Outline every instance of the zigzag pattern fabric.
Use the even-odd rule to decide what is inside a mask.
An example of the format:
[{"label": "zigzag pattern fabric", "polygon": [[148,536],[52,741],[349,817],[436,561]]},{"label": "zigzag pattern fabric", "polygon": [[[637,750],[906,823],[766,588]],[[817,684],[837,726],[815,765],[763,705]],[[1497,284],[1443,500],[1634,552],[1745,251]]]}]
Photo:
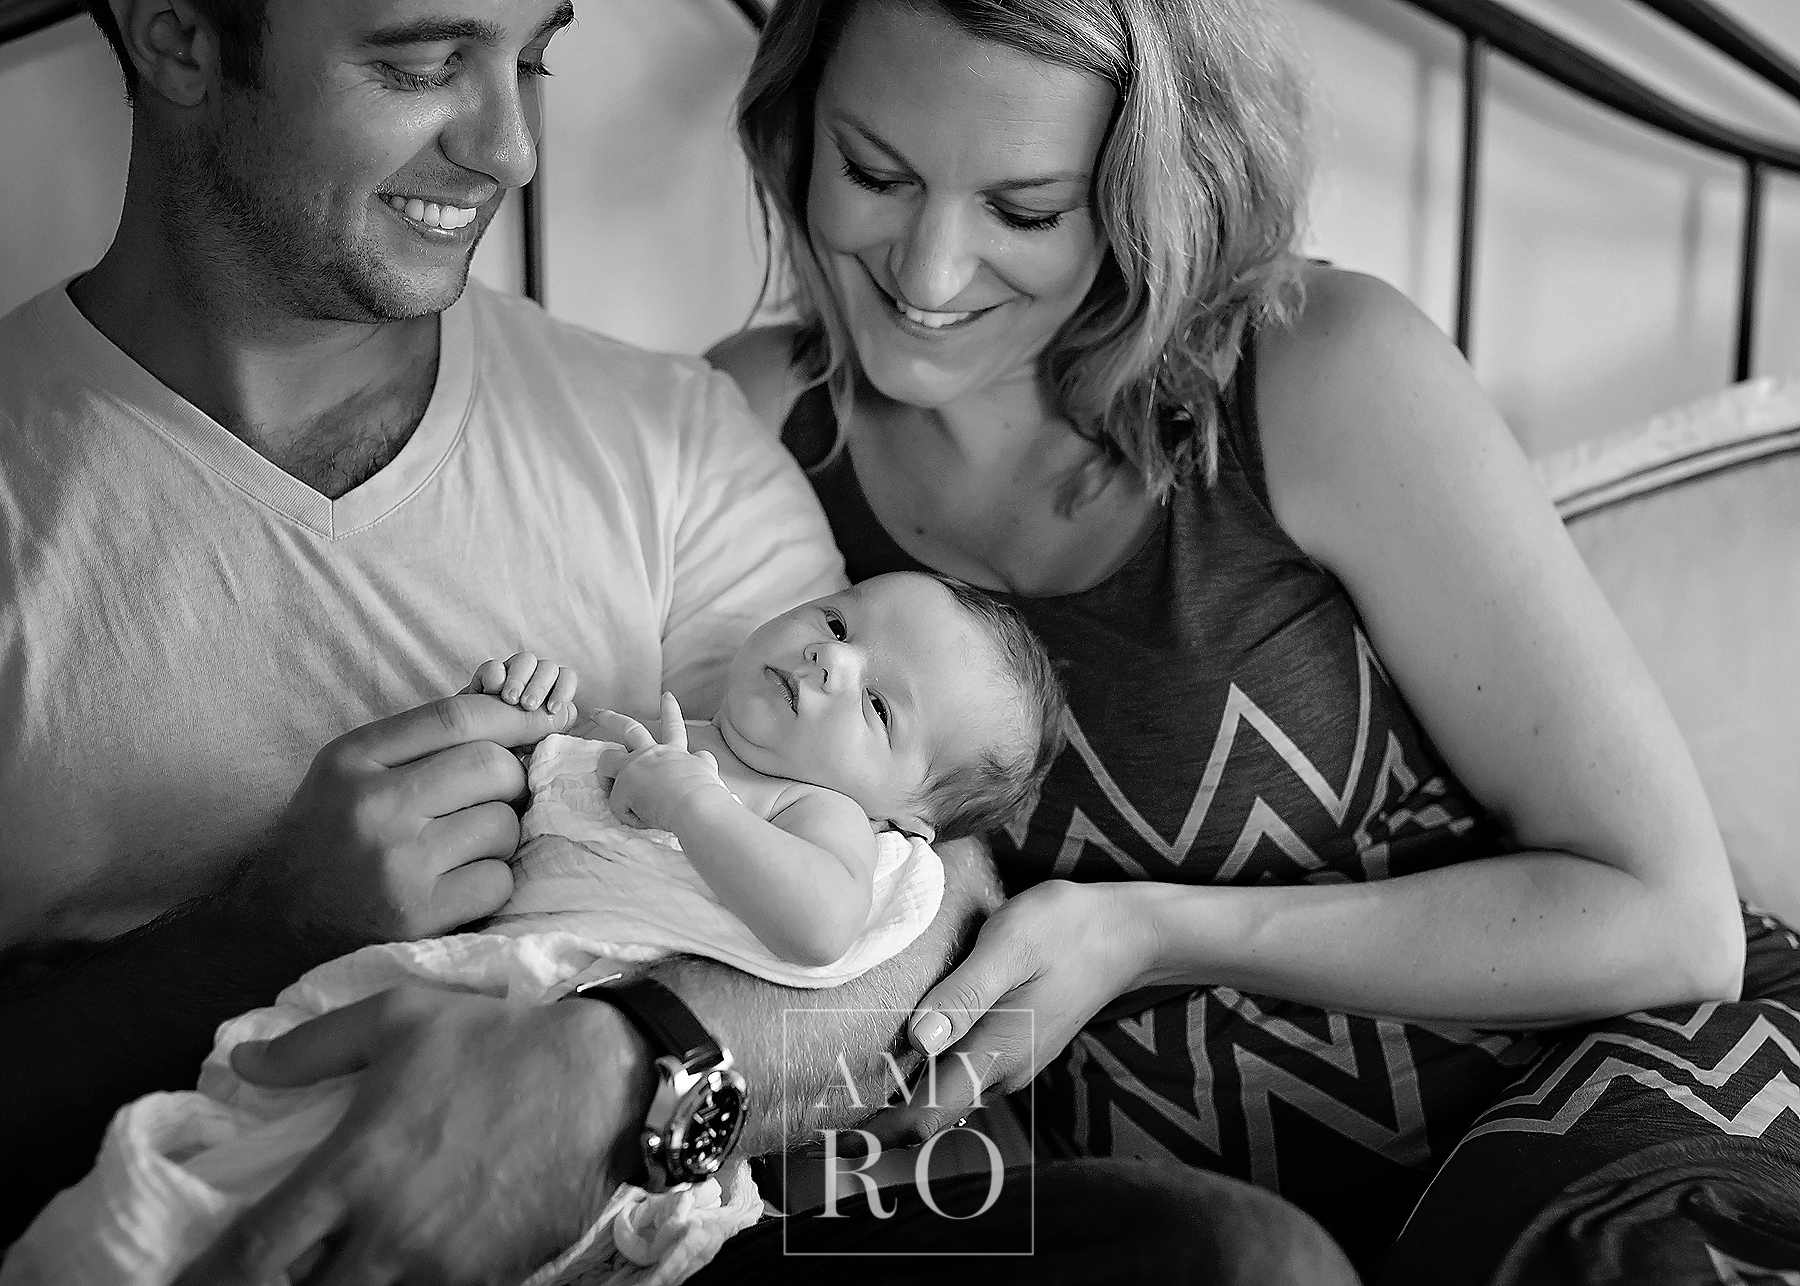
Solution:
[{"label": "zigzag pattern fabric", "polygon": [[[1112,576],[1081,592],[1051,597],[1000,596],[1023,614],[1060,665],[1071,708],[1070,741],[1029,820],[993,841],[1009,891],[1049,879],[1248,885],[1381,880],[1495,854],[1506,840],[1449,770],[1392,681],[1344,586],[1292,542],[1270,511],[1253,414],[1254,352],[1248,344],[1225,413],[1217,483],[1180,488],[1141,547]],[[1586,1048],[1562,1033],[1535,1035],[1375,1020],[1228,989],[1165,989],[1119,998],[1041,1075],[1031,1096],[1039,1142],[1070,1153],[1171,1158],[1274,1188],[1316,1217],[1372,1281],[1429,1181],[1432,1189],[1389,1263],[1393,1283],[1487,1282],[1527,1222],[1571,1180],[1621,1160],[1598,1123],[1616,1101],[1643,1106],[1658,1133],[1620,1136],[1681,1141],[1690,1129],[1752,1150],[1756,1166],[1770,1166],[1770,1140],[1795,1121],[1770,1060],[1791,1059],[1800,990],[1753,1022],[1738,1007],[1622,1019]],[[818,390],[798,402],[782,437],[810,474],[854,581],[894,570],[927,570],[883,528],[858,480],[852,448],[823,463],[835,435],[828,399]],[[1770,1264],[1768,1248],[1715,1236],[1716,1263]],[[1800,962],[1785,927],[1761,926],[1761,959]],[[1777,1112],[1763,1137],[1733,1135],[1689,1109],[1700,1104],[1743,1126]],[[1711,1052],[1721,1032],[1745,1059],[1739,1067]],[[1783,1192],[1780,1166],[1754,1192]],[[1694,1053],[1682,1055],[1683,1032],[1696,1021]]]},{"label": "zigzag pattern fabric", "polygon": [[1527,1284],[1800,1286],[1800,938],[1774,917],[1748,908],[1745,1001],[1676,1007],[1632,1014],[1566,1033],[1481,1116],[1434,1179],[1388,1262],[1380,1286],[1523,1286]]},{"label": "zigzag pattern fabric", "polygon": [[[1296,684],[1286,666],[1265,677],[1246,666],[1212,689],[1213,717],[1200,721],[1195,692],[1164,726],[1119,718],[1148,664],[1070,666],[1071,741],[1030,821],[995,842],[1010,887],[1045,878],[1235,884],[1376,880],[1492,850],[1493,830],[1450,775],[1405,707],[1334,581],[1275,642],[1302,651],[1308,684]],[[1473,1119],[1540,1049],[1534,1036],[1376,1020],[1220,987],[1120,1002],[1109,1020],[1092,1025],[1036,1085],[1036,1128],[1073,1154],[1170,1158],[1236,1175],[1282,1193],[1314,1214],[1360,1258],[1371,1257],[1394,1238],[1407,1210]],[[1081,647],[1029,600],[1019,604],[1059,657]]]}]

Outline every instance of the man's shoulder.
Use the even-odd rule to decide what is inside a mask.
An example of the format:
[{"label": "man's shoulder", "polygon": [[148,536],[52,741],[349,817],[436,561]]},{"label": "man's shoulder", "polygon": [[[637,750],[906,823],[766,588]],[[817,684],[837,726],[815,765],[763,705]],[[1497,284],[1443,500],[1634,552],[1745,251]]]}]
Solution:
[{"label": "man's shoulder", "polygon": [[0,376],[0,384],[10,384],[39,369],[42,357],[55,349],[44,319],[58,292],[64,289],[63,283],[49,288],[26,300],[0,318]]}]

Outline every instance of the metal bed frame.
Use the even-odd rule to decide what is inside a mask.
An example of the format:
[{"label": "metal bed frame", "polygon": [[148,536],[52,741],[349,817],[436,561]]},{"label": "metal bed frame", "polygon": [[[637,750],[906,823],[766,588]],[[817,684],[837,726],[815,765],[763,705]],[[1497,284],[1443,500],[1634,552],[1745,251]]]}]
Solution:
[{"label": "metal bed frame", "polygon": [[[1390,0],[1426,12],[1462,33],[1464,101],[1454,338],[1465,355],[1472,354],[1483,127],[1490,54],[1497,51],[1584,98],[1641,123],[1742,163],[1745,176],[1745,208],[1741,241],[1734,369],[1736,382],[1750,378],[1754,358],[1758,287],[1768,175],[1775,171],[1800,176],[1800,147],[1762,138],[1688,108],[1496,0]],[[1800,67],[1709,0],[1635,0],[1778,90],[1800,102]],[[546,254],[542,200],[544,169],[541,155],[538,175],[521,190],[522,260],[525,293],[538,302],[544,301]],[[81,13],[78,0],[15,0],[0,23],[0,45]],[[728,0],[752,27],[760,31],[768,15],[765,0]]]}]

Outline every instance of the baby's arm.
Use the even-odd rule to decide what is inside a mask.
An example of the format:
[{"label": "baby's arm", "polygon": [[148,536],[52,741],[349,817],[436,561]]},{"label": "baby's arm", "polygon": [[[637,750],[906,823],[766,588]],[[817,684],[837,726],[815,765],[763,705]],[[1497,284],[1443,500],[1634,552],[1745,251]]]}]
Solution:
[{"label": "baby's arm", "polygon": [[598,717],[602,727],[624,747],[615,760],[612,806],[616,814],[675,833],[690,861],[717,895],[772,952],[793,963],[818,967],[837,960],[859,936],[870,910],[876,856],[876,838],[864,811],[847,797],[822,789],[807,791],[767,821],[736,801],[720,780],[712,754],[687,751],[685,727],[673,695],[664,694],[660,740],[635,720],[609,712]]},{"label": "baby's arm", "polygon": [[554,711],[559,704],[572,704],[578,682],[576,670],[539,658],[528,652],[518,652],[504,662],[492,658],[482,663],[463,692],[494,695],[527,711],[544,706]]}]

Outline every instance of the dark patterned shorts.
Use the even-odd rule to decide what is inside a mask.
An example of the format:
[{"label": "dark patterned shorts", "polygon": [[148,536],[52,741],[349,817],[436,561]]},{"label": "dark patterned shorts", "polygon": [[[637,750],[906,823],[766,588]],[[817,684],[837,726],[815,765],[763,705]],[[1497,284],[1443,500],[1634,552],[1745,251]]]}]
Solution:
[{"label": "dark patterned shorts", "polygon": [[1612,1286],[1800,1286],[1800,939],[1774,917],[1746,911],[1748,948],[1742,1001],[1646,1010],[1562,1035],[1480,1118],[1434,1177],[1377,1279],[1381,1286]]}]

